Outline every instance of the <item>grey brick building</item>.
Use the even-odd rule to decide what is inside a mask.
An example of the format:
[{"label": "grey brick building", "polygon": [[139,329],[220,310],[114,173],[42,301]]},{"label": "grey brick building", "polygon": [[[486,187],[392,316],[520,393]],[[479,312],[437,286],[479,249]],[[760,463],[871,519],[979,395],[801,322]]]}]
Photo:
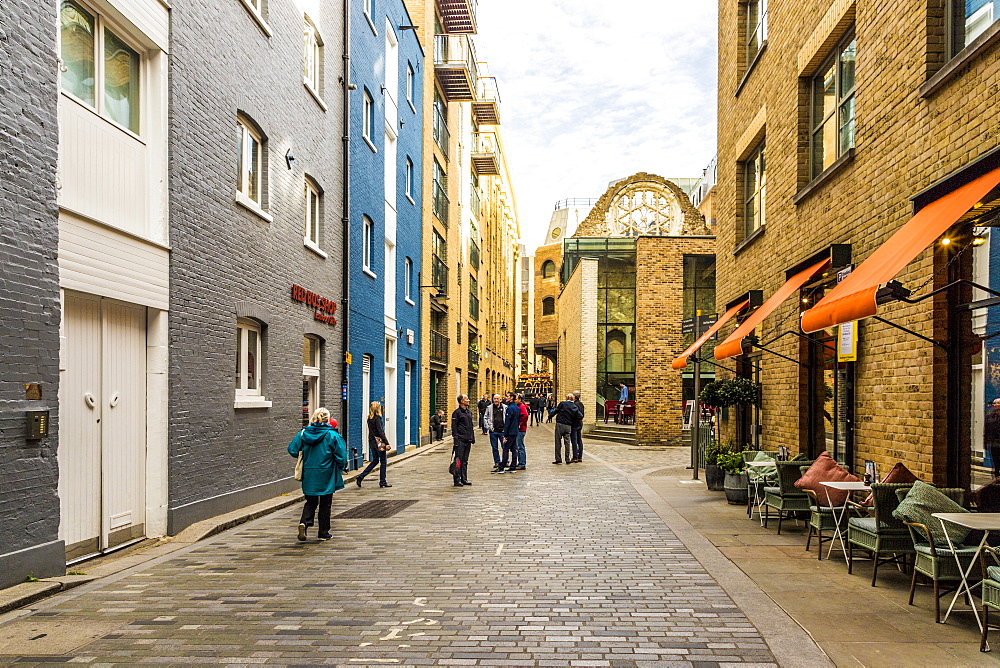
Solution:
[{"label": "grey brick building", "polygon": [[172,3],[169,170],[171,258],[170,265],[169,532],[173,534],[196,521],[298,488],[292,477],[294,463],[285,450],[309,411],[324,405],[340,420],[343,373],[342,285],[343,193],[343,11],[341,3],[282,0],[179,0]]},{"label": "grey brick building", "polygon": [[[27,575],[50,576],[64,571],[63,544],[58,538],[59,518],[57,448],[57,413],[59,329],[60,311],[56,248],[57,227],[56,168],[58,134],[56,119],[57,76],[56,30],[50,5],[20,0],[6,3],[0,19],[0,89],[4,92],[0,107],[0,219],[4,220],[0,228],[0,588],[24,581]],[[26,438],[26,411],[50,411],[49,436],[38,440]]]}]

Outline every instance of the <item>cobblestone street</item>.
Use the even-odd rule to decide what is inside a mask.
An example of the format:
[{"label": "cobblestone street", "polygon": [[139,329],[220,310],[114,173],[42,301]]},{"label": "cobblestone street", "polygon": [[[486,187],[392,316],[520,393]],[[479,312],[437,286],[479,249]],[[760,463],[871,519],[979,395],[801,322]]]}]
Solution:
[{"label": "cobblestone street", "polygon": [[207,663],[244,664],[631,666],[670,665],[776,664],[776,660],[758,629],[625,477],[624,472],[683,463],[686,451],[639,450],[622,445],[593,446],[584,465],[551,465],[551,427],[532,428],[528,440],[528,471],[490,476],[490,448],[481,437],[473,449],[471,488],[454,488],[448,475],[449,443],[389,469],[390,489],[379,489],[373,477],[361,491],[352,484],[334,497],[334,516],[368,501],[386,499],[416,501],[389,518],[334,519],[333,540],[298,542],[294,533],[300,506],[265,517],[168,556],[36,604],[32,613],[0,625],[0,663]]}]

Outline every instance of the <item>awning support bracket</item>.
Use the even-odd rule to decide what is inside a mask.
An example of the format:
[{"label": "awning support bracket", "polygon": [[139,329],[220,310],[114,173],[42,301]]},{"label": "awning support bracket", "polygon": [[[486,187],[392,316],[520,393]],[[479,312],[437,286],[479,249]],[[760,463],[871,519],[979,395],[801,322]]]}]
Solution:
[{"label": "awning support bracket", "polygon": [[[812,365],[771,350],[759,343],[759,338],[753,335],[748,335],[745,340],[749,343],[752,348],[756,348],[773,355],[794,363],[804,368],[811,368]],[[805,335],[790,330],[767,342],[767,345],[770,345],[786,335],[791,334],[799,336],[806,339],[812,343],[818,343],[813,339]]]},{"label": "awning support bracket", "polygon": [[[979,289],[996,297],[1000,297],[1000,292],[999,292],[966,279],[960,279],[947,285],[916,298],[911,298],[898,295],[897,299],[906,303],[915,304],[940,293],[944,292],[957,285],[964,284]],[[959,308],[971,307],[973,305],[963,305]]]},{"label": "awning support bracket", "polygon": [[878,316],[872,316],[872,319],[900,330],[913,336],[936,346],[945,351],[948,351],[948,346],[942,342],[929,338],[901,325],[890,321]]},{"label": "awning support bracket", "polygon": [[692,355],[687,359],[691,362],[698,361],[702,363],[710,364],[715,367],[727,370],[732,372],[735,374],[739,373],[733,368],[727,367],[716,362],[710,360],[703,357],[697,357],[696,355]]}]

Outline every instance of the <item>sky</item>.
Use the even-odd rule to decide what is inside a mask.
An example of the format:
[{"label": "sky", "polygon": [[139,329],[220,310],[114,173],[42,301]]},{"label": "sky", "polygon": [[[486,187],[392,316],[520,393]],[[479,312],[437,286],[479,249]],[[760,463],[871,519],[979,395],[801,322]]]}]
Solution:
[{"label": "sky", "polygon": [[477,59],[488,61],[489,73],[499,79],[502,131],[515,194],[523,241],[530,251],[542,242],[555,202],[564,198],[599,198],[611,181],[643,170],[666,177],[700,177],[715,154],[717,3],[680,0],[598,0],[478,0]]}]

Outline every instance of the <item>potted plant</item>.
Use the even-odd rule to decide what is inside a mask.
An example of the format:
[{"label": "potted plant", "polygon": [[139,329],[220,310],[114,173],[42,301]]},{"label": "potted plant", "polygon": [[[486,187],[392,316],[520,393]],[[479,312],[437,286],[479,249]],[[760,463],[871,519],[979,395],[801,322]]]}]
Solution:
[{"label": "potted plant", "polygon": [[748,475],[743,471],[744,465],[742,453],[727,449],[717,455],[718,466],[725,472],[724,489],[728,503],[732,505],[745,505],[748,501]]},{"label": "potted plant", "polygon": [[707,485],[709,491],[723,491],[724,485],[725,472],[718,466],[718,458],[721,448],[717,443],[713,442],[707,446],[705,454],[705,478]]},{"label": "potted plant", "polygon": [[702,389],[699,398],[703,404],[719,409],[744,404],[758,404],[759,393],[757,384],[749,379],[737,377],[732,379],[712,381],[706,384]]}]

